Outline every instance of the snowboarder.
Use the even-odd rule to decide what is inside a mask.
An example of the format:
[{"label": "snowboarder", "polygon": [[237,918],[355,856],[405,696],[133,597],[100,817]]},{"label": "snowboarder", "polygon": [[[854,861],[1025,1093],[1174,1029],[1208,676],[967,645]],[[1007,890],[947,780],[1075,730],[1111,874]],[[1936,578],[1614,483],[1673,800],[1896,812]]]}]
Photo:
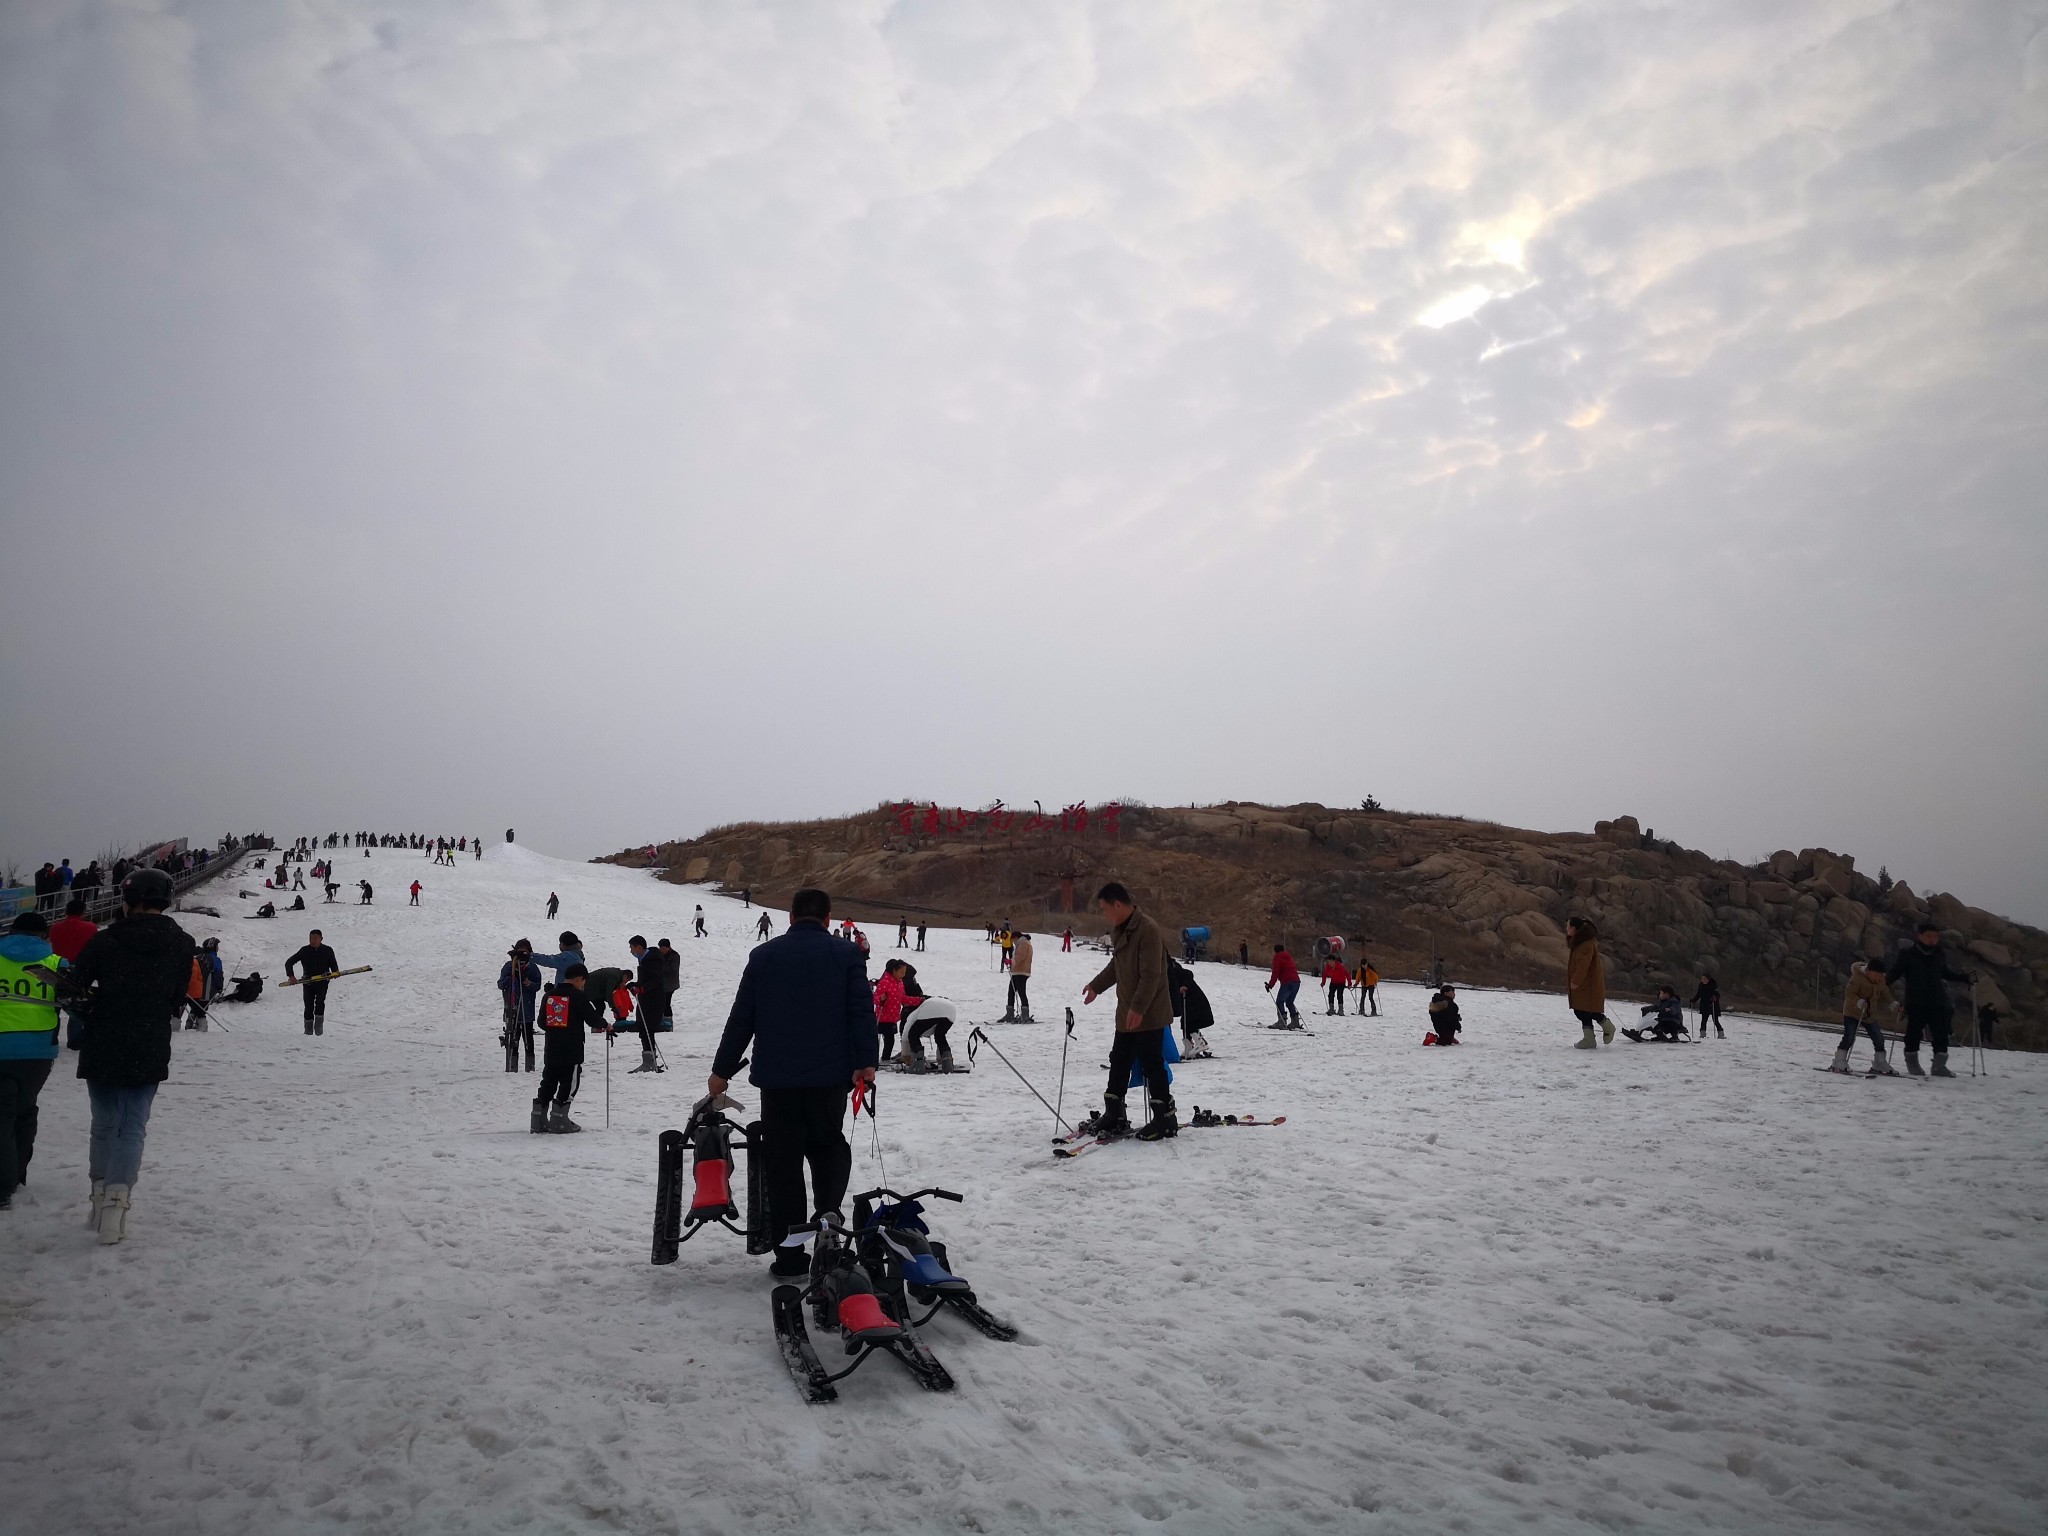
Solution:
[{"label": "snowboarder", "polygon": [[757,942],[763,942],[770,936],[772,925],[769,914],[764,910],[756,924]]},{"label": "snowboarder", "polygon": [[1166,1069],[1163,1038],[1173,1019],[1167,969],[1169,957],[1163,932],[1149,916],[1138,910],[1125,886],[1112,880],[1097,895],[1098,906],[1110,926],[1112,960],[1083,990],[1083,1004],[1091,1004],[1112,983],[1116,988],[1115,1039],[1111,1054],[1103,1110],[1080,1128],[1099,1137],[1113,1138],[1132,1133],[1125,1107],[1125,1095],[1134,1065],[1142,1068],[1148,1091],[1150,1119],[1136,1134],[1145,1141],[1176,1137],[1179,1125]]},{"label": "snowboarder", "polygon": [[1716,979],[1708,973],[1700,972],[1698,985],[1691,1001],[1700,1016],[1700,1038],[1705,1039],[1710,1019],[1717,1037],[1726,1038],[1721,1023],[1721,997]]},{"label": "snowboarder", "polygon": [[1277,1018],[1273,1028],[1300,1030],[1303,1026],[1295,1002],[1300,986],[1300,978],[1295,962],[1284,945],[1276,943],[1273,948],[1273,960],[1265,990],[1275,994]]},{"label": "snowboarder", "polygon": [[547,900],[545,918],[551,922],[556,916],[559,908],[559,896],[555,893],[551,892]]},{"label": "snowboarder", "polygon": [[368,880],[361,880],[357,882],[360,894],[359,905],[366,905],[371,904],[373,895],[373,888]]},{"label": "snowboarder", "polygon": [[530,1132],[561,1134],[580,1132],[581,1126],[568,1118],[569,1106],[579,1085],[587,1032],[604,1030],[603,1001],[587,992],[588,969],[579,962],[567,964],[559,980],[545,987],[541,1009],[543,1043],[543,1073],[531,1110]]},{"label": "snowboarder", "polygon": [[1350,980],[1349,974],[1342,960],[1332,955],[1326,961],[1319,975],[1326,988],[1326,1015],[1341,1015],[1344,1011],[1344,996]]},{"label": "snowboarder", "polygon": [[1175,1014],[1181,1019],[1185,1043],[1184,1056],[1188,1059],[1204,1059],[1214,1056],[1206,1039],[1206,1029],[1213,1026],[1213,1010],[1190,968],[1169,959],[1168,974]]},{"label": "snowboarder", "polygon": [[708,931],[706,925],[703,907],[699,904],[695,907],[694,920],[694,936],[699,937],[707,936]]},{"label": "snowboarder", "polygon": [[503,1001],[504,1030],[500,1040],[505,1050],[506,1072],[518,1071],[521,1042],[524,1047],[524,1071],[535,1071],[535,1010],[542,983],[540,967],[534,963],[531,943],[522,937],[508,952],[508,960],[501,968],[498,984]]},{"label": "snowboarder", "polygon": [[[858,949],[830,935],[831,897],[821,889],[805,888],[793,895],[787,932],[750,952],[706,1084],[713,1100],[725,1093],[750,1044],[754,1047],[750,1080],[760,1091],[770,1241],[779,1245],[792,1227],[804,1225],[814,1212],[840,1212],[851,1170],[851,1150],[842,1127],[850,1088],[873,1082],[878,1058],[873,1002]],[[787,1277],[806,1273],[810,1262],[800,1247],[778,1247],[771,1273]],[[804,1167],[809,1164],[812,1197],[805,1199]]]},{"label": "snowboarder", "polygon": [[1380,979],[1379,974],[1369,960],[1362,958],[1356,974],[1356,979],[1359,990],[1357,1011],[1360,1016],[1366,1015],[1369,1003],[1372,1016],[1378,1017],[1376,990]]},{"label": "snowboarder", "polygon": [[[49,941],[49,924],[39,912],[23,911],[14,917],[9,933],[0,940],[0,1211],[10,1208],[14,1190],[23,1183],[34,1149],[38,1120],[37,1100],[58,1055],[57,975],[60,962]],[[76,899],[66,906],[83,906]]]},{"label": "snowboarder", "polygon": [[1882,969],[1864,961],[1858,961],[1852,967],[1842,1006],[1843,1036],[1828,1071],[1849,1074],[1849,1054],[1859,1031],[1868,1032],[1873,1048],[1873,1062],[1867,1076],[1896,1075],[1887,1058],[1883,1025],[1895,1017],[1895,999]]},{"label": "snowboarder", "polygon": [[1428,1004],[1430,1033],[1423,1043],[1444,1046],[1458,1045],[1458,1035],[1462,1025],[1461,1012],[1455,998],[1455,986],[1442,985]]},{"label": "snowboarder", "polygon": [[303,985],[304,1033],[309,1036],[324,1035],[324,1008],[329,982],[312,978],[331,976],[340,970],[335,951],[324,943],[321,930],[314,929],[309,932],[308,942],[291,956],[285,963],[288,980],[292,977],[296,966],[304,964],[307,978]]},{"label": "snowboarder", "polygon": [[1011,975],[1003,1022],[1032,1022],[1028,997],[1028,985],[1033,963],[1033,948],[1029,933],[1015,934],[1009,965]]},{"label": "snowboarder", "polygon": [[410,905],[416,907],[420,905],[420,896],[423,888],[422,883],[415,879],[410,886]]},{"label": "snowboarder", "polygon": [[1590,920],[1575,916],[1567,920],[1565,934],[1568,946],[1567,983],[1567,1003],[1583,1026],[1583,1035],[1574,1048],[1588,1050],[1598,1049],[1594,1025],[1600,1024],[1606,1043],[1612,1044],[1616,1028],[1605,1015],[1604,971],[1598,949],[1596,929]]},{"label": "snowboarder", "polygon": [[1907,1024],[1905,1054],[1907,1074],[1917,1077],[1930,1075],[1919,1065],[1918,1052],[1922,1034],[1931,1036],[1933,1047],[1932,1077],[1953,1077],[1946,1064],[1953,1007],[1946,987],[1949,982],[1968,984],[1975,981],[1972,974],[1951,969],[1938,925],[1926,919],[1916,929],[1916,942],[1901,949],[1886,970],[1886,982],[1904,981]]},{"label": "snowboarder", "polygon": [[132,871],[122,884],[123,917],[90,940],[73,966],[59,975],[60,996],[84,999],[87,1018],[77,1074],[87,1082],[92,1116],[89,1156],[91,1215],[88,1223],[104,1245],[123,1241],[132,1188],[139,1176],[148,1121],[158,1085],[168,1077],[173,1017],[186,993],[194,950],[190,936],[164,913],[174,898],[173,878],[162,870],[147,868]]}]

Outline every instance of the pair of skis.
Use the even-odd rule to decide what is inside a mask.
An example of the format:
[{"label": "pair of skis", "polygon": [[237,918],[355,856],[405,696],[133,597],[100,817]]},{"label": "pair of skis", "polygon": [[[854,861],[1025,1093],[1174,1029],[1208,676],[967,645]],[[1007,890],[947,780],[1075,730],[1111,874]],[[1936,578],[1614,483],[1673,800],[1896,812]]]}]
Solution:
[{"label": "pair of skis", "polygon": [[288,978],[278,984],[282,987],[290,987],[312,982],[325,982],[339,977],[370,972],[374,969],[369,964],[322,974]]},{"label": "pair of skis", "polygon": [[1283,1025],[1279,1024],[1259,1025],[1244,1025],[1243,1027],[1268,1032],[1302,1036],[1314,1038],[1315,1032],[1298,1025]]}]

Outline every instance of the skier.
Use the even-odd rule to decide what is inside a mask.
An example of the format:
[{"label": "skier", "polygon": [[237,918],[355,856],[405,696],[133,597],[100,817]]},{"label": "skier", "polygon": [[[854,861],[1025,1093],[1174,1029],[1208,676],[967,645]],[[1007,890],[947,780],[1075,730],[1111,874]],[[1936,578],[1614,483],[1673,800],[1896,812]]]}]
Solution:
[{"label": "skier", "polygon": [[565,981],[569,966],[582,966],[585,962],[580,940],[573,931],[563,931],[558,936],[559,952],[551,955],[533,954],[534,962],[553,971],[557,982]]},{"label": "skier", "polygon": [[915,952],[923,952],[926,947],[927,924],[921,919],[916,931]]},{"label": "skier", "polygon": [[523,1040],[525,1072],[535,1071],[534,1029],[536,1002],[542,986],[541,968],[534,963],[531,943],[522,937],[508,952],[508,960],[501,968],[498,984],[503,1000],[504,1031],[501,1037],[508,1072],[518,1070],[519,1046]]},{"label": "skier", "polygon": [[1951,969],[1938,925],[1930,920],[1919,923],[1915,943],[1902,947],[1886,970],[1886,982],[1904,980],[1907,1023],[1905,1054],[1907,1073],[1915,1077],[1931,1075],[1922,1070],[1917,1057],[1922,1034],[1931,1035],[1933,1047],[1932,1077],[1953,1077],[1946,1064],[1953,1006],[1945,985],[1950,982],[1973,984],[1975,976]]},{"label": "skier", "polygon": [[373,889],[368,880],[361,880],[357,882],[360,894],[359,905],[367,905],[372,903]]},{"label": "skier", "polygon": [[1148,1087],[1150,1119],[1136,1134],[1142,1140],[1154,1141],[1177,1136],[1179,1125],[1167,1075],[1163,1041],[1173,1017],[1168,985],[1166,941],[1156,922],[1136,908],[1126,887],[1112,880],[1097,892],[1098,906],[1111,927],[1111,962],[1083,990],[1083,1004],[1090,1004],[1112,983],[1116,990],[1115,1034],[1102,1113],[1083,1122],[1082,1131],[1109,1139],[1132,1133],[1125,1109],[1125,1095],[1134,1064],[1142,1068]]},{"label": "skier", "polygon": [[1360,1016],[1366,1015],[1369,1002],[1372,1016],[1378,1017],[1376,990],[1380,979],[1379,974],[1369,960],[1361,958],[1361,962],[1356,973],[1359,995],[1357,1011]]},{"label": "skier", "polygon": [[[1705,1039],[1710,1018],[1717,1037],[1726,1038],[1721,1026],[1721,999],[1717,981],[1712,975],[1703,971],[1699,975],[1699,983],[1691,1000],[1692,1005],[1700,1014],[1700,1038]],[[1853,1031],[1850,1037],[1853,1043]]]},{"label": "skier", "polygon": [[168,1076],[173,1016],[186,992],[194,949],[190,936],[164,913],[174,898],[174,882],[165,871],[146,868],[132,871],[122,883],[123,917],[88,941],[75,964],[59,976],[60,996],[81,999],[88,1018],[77,1074],[87,1082],[92,1116],[89,1158],[91,1213],[89,1223],[103,1245],[123,1241],[132,1188],[139,1174],[148,1120],[158,1086]]},{"label": "skier", "polygon": [[293,881],[291,889],[295,891],[302,891],[306,888],[304,867],[300,865],[295,867],[293,873]]},{"label": "skier", "polygon": [[912,1070],[923,1070],[925,1063],[922,1042],[928,1035],[935,1042],[937,1070],[950,1071],[954,1064],[949,1042],[949,1030],[957,1020],[957,1007],[947,1000],[927,997],[916,981],[914,969],[905,964],[903,976],[907,1010],[903,1019],[905,1033],[902,1050],[895,1058],[898,1064]]},{"label": "skier", "polygon": [[1206,1039],[1205,1029],[1213,1026],[1213,1010],[1190,968],[1169,959],[1168,969],[1169,985],[1176,1015],[1181,1019],[1185,1042],[1184,1056],[1188,1059],[1204,1059],[1214,1056]]},{"label": "skier", "polygon": [[1349,973],[1342,961],[1333,954],[1326,961],[1319,975],[1326,988],[1326,1015],[1341,1015],[1344,1011],[1344,995],[1350,979]]},{"label": "skier", "polygon": [[904,975],[911,968],[901,959],[892,959],[885,964],[884,973],[875,983],[872,990],[872,1002],[880,1039],[879,1059],[891,1059],[895,1053],[895,1039],[906,1000]]},{"label": "skier", "polygon": [[324,1035],[324,1005],[330,982],[314,978],[330,976],[340,969],[335,951],[324,943],[321,930],[314,929],[309,932],[308,942],[284,962],[288,980],[293,976],[295,966],[305,965],[307,978],[303,984],[304,1032],[307,1036]]},{"label": "skier", "polygon": [[769,914],[764,910],[756,924],[757,942],[765,941],[770,935],[772,926]]},{"label": "skier", "polygon": [[1423,1044],[1433,1043],[1440,1046],[1452,1046],[1458,1044],[1458,1035],[1462,1025],[1461,1012],[1455,998],[1455,986],[1445,985],[1440,987],[1429,1003],[1428,1009],[1431,1032]]},{"label": "skier", "polygon": [[543,1070],[538,1092],[531,1107],[530,1132],[561,1134],[580,1132],[581,1126],[568,1118],[568,1110],[581,1078],[586,1032],[604,1030],[603,1001],[585,990],[589,972],[577,961],[566,965],[559,980],[545,987],[541,1012],[543,1044]]},{"label": "skier", "polygon": [[[9,933],[0,940],[0,1211],[10,1208],[14,1190],[24,1182],[33,1153],[38,1121],[37,1100],[58,1055],[57,973],[61,962],[49,941],[49,925],[40,913],[25,910],[14,917]],[[83,905],[75,900],[66,906]]]},{"label": "skier", "polygon": [[547,900],[545,918],[551,922],[556,916],[559,906],[559,896],[555,893],[551,892]]},{"label": "skier", "polygon": [[324,884],[325,899],[328,904],[334,903],[336,895],[340,887],[339,883],[331,880]]},{"label": "skier", "polygon": [[742,889],[743,909],[751,909],[751,892],[750,887]]},{"label": "skier", "polygon": [[999,932],[999,942],[1001,951],[999,970],[1010,970],[1013,959],[1015,936],[1006,922]]},{"label": "skier", "polygon": [[1275,994],[1277,1018],[1272,1028],[1298,1030],[1303,1028],[1295,1001],[1300,985],[1300,977],[1293,959],[1283,944],[1274,944],[1271,972],[1264,989]]},{"label": "skier", "polygon": [[1015,935],[1010,961],[1010,979],[1003,1022],[1032,1022],[1028,997],[1028,985],[1033,963],[1033,947],[1028,932]]},{"label": "skier", "polygon": [[899,917],[899,929],[897,943],[898,949],[909,947],[908,924],[907,917]]},{"label": "skier", "polygon": [[668,1003],[676,987],[668,981],[667,958],[660,949],[650,950],[643,936],[635,935],[629,941],[629,949],[635,957],[639,987],[639,1000],[636,1016],[642,1047],[641,1064],[630,1070],[635,1073],[661,1071],[653,1036],[655,1025],[667,1017]]},{"label": "skier", "polygon": [[707,929],[704,914],[704,910],[700,903],[695,907],[694,920],[694,936],[699,937],[707,936]]},{"label": "skier", "polygon": [[1895,999],[1882,970],[1865,961],[1858,961],[1853,966],[1842,1004],[1843,1036],[1828,1071],[1847,1075],[1849,1071],[1849,1054],[1859,1031],[1868,1032],[1875,1053],[1868,1076],[1897,1075],[1887,1059],[1883,1025],[1895,1015]]},{"label": "skier", "polygon": [[[750,953],[706,1085],[713,1100],[725,1093],[751,1042],[754,1056],[749,1080],[760,1090],[770,1241],[777,1243],[817,1212],[838,1211],[845,1198],[852,1154],[843,1129],[849,1089],[874,1080],[878,1051],[873,1003],[859,951],[829,934],[830,896],[822,890],[805,887],[792,898],[788,931]],[[810,1265],[800,1246],[779,1247],[770,1272],[782,1277],[805,1274]],[[809,1163],[812,1198],[804,1198],[804,1164]]]},{"label": "skier", "polygon": [[420,905],[420,896],[423,888],[422,883],[415,879],[410,886],[410,905],[416,907]]},{"label": "skier", "polygon": [[1588,1050],[1598,1049],[1594,1026],[1600,1024],[1606,1043],[1612,1044],[1616,1028],[1605,1015],[1604,972],[1597,945],[1597,931],[1590,920],[1574,916],[1567,921],[1565,934],[1568,946],[1567,1003],[1583,1026],[1583,1036],[1574,1048]]}]

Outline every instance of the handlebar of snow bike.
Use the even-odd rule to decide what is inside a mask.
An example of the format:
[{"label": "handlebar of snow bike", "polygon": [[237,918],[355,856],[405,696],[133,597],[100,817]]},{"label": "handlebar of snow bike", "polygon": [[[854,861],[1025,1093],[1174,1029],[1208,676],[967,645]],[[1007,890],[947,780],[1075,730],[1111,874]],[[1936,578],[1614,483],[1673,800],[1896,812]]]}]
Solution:
[{"label": "handlebar of snow bike", "polygon": [[885,1196],[896,1201],[906,1201],[918,1199],[928,1195],[954,1202],[961,1202],[964,1196],[935,1186],[904,1195],[882,1186],[853,1197],[855,1201],[863,1201]]}]

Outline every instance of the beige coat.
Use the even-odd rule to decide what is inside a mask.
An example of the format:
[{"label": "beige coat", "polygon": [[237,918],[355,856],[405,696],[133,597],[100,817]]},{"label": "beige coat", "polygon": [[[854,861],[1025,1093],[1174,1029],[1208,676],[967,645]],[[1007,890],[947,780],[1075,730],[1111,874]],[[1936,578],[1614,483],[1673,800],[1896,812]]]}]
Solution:
[{"label": "beige coat", "polygon": [[[1162,931],[1146,914],[1134,909],[1130,917],[1112,931],[1112,961],[1088,985],[1099,996],[1114,985],[1116,992],[1116,1028],[1118,1032],[1140,1032],[1170,1027],[1173,1017],[1166,970],[1167,948]],[[1141,1021],[1133,1026],[1128,1015],[1135,1011],[1141,1015]]]},{"label": "beige coat", "polygon": [[1031,974],[1033,955],[1033,945],[1027,937],[1019,937],[1015,942],[1010,969],[1014,976],[1026,977]]},{"label": "beige coat", "polygon": [[1854,968],[1843,1000],[1842,1011],[1844,1016],[1882,1026],[1894,1021],[1896,1009],[1895,998],[1881,968],[1859,965]]}]

